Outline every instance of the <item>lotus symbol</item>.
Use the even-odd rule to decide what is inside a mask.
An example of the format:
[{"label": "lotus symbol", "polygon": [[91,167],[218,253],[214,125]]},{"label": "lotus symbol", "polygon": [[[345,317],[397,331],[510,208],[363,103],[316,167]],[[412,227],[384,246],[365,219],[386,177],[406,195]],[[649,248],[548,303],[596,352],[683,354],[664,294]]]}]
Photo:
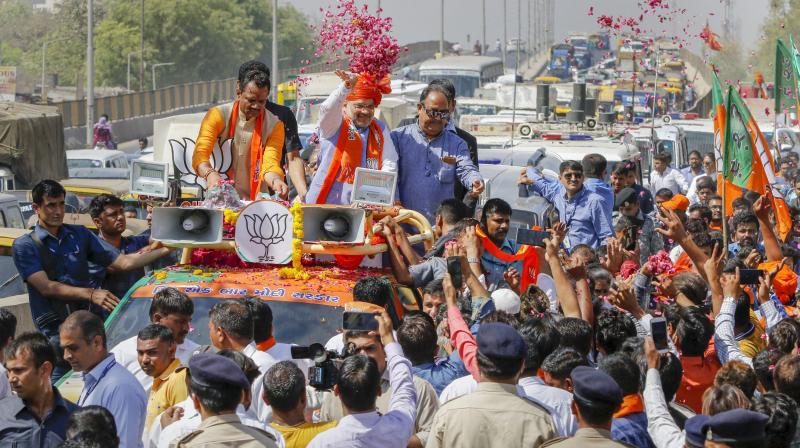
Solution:
[{"label": "lotus symbol", "polygon": [[262,216],[254,214],[243,215],[246,221],[246,228],[250,238],[250,242],[264,246],[264,255],[259,257],[259,262],[271,262],[273,257],[269,256],[269,247],[284,241],[284,236],[287,230],[287,219],[289,215],[285,213],[283,214],[276,213],[272,215],[266,214]]},{"label": "lotus symbol", "polygon": [[[206,185],[205,179],[199,177],[192,167],[192,160],[195,148],[195,141],[189,138],[184,137],[182,142],[175,139],[170,139],[169,144],[171,148],[173,161],[176,172],[182,181],[191,185],[198,185],[205,189]],[[218,141],[214,147],[210,159],[210,163],[213,169],[218,172],[223,179],[227,179],[227,172],[231,167],[232,161],[231,144],[233,139],[228,139],[224,141]]]}]

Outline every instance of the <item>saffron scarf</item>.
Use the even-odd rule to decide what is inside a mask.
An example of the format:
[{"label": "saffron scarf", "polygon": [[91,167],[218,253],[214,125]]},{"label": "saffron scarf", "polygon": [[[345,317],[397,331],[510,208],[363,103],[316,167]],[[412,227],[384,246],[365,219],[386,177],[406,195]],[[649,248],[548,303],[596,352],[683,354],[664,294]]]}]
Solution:
[{"label": "saffron scarf", "polygon": [[538,256],[534,247],[526,245],[522,245],[514,255],[504,252],[494,244],[488,236],[483,231],[480,226],[476,226],[476,234],[479,238],[485,250],[494,257],[504,262],[511,263],[522,261],[523,265],[520,273],[521,279],[521,290],[524,291],[529,284],[536,284],[536,282],[540,269]]},{"label": "saffron scarf", "polygon": [[[317,199],[317,205],[326,203],[328,195],[335,181],[343,183],[352,184],[354,180],[355,169],[362,165],[361,155],[362,157],[363,144],[360,134],[352,124],[350,118],[344,115],[338,138],[333,156]],[[377,161],[376,169],[382,169],[383,132],[374,118],[369,126],[366,155],[368,160],[373,159]]]},{"label": "saffron scarf", "polygon": [[277,343],[273,335],[272,337],[257,344],[256,346],[259,351],[261,351],[265,352],[272,348]]},{"label": "saffron scarf", "polygon": [[[262,145],[263,138],[262,134],[265,115],[265,111],[262,111],[257,118],[250,145],[250,164],[252,175],[250,183],[250,200],[255,200],[260,190],[261,176],[261,164],[264,152],[264,148]],[[234,138],[239,110],[239,100],[235,100],[228,125],[228,139]],[[232,169],[227,172],[229,179],[233,179]]]},{"label": "saffron scarf", "polygon": [[641,395],[637,394],[632,394],[624,396],[623,401],[618,411],[613,414],[613,418],[620,418],[636,413],[644,412],[645,410],[644,404]]}]

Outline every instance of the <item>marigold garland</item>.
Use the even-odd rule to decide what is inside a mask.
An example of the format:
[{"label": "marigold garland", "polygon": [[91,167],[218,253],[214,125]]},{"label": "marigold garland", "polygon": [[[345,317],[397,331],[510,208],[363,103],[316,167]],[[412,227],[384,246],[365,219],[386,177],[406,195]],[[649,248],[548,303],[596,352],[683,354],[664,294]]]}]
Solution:
[{"label": "marigold garland", "polygon": [[296,201],[290,208],[293,219],[293,233],[294,237],[292,241],[292,266],[279,269],[279,276],[282,278],[288,278],[298,280],[307,280],[310,276],[303,266],[302,261],[303,252],[302,251],[304,234],[303,231],[303,212],[302,205]]}]

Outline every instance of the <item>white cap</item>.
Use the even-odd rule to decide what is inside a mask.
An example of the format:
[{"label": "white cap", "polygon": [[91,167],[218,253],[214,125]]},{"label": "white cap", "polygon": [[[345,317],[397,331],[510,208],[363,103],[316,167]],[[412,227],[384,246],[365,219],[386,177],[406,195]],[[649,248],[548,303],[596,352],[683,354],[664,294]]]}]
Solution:
[{"label": "white cap", "polygon": [[504,311],[513,314],[518,314],[520,311],[520,304],[521,306],[520,298],[513,290],[506,288],[500,288],[491,293],[491,297],[494,302],[496,310]]}]

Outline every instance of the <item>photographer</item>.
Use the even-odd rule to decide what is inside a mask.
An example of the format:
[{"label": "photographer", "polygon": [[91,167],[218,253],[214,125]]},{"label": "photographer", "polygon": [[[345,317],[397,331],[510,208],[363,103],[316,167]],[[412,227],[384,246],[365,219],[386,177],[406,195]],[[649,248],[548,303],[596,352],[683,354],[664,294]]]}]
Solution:
[{"label": "photographer", "polygon": [[[340,418],[337,426],[316,436],[308,446],[313,447],[363,446],[388,447],[422,446],[424,442],[414,430],[414,424],[419,404],[409,361],[403,356],[401,347],[395,341],[392,330],[392,322],[386,310],[375,317],[379,323],[378,335],[374,332],[363,332],[353,339],[350,331],[345,334],[345,343],[359,345],[359,353],[349,356],[342,364],[334,390],[337,411],[341,410],[345,416]],[[391,392],[386,395],[383,375],[388,372]],[[323,411],[332,410],[330,405],[334,404],[329,395],[323,405]],[[377,400],[387,395],[391,396],[388,406],[382,406]],[[431,398],[436,402],[434,393]]]}]

